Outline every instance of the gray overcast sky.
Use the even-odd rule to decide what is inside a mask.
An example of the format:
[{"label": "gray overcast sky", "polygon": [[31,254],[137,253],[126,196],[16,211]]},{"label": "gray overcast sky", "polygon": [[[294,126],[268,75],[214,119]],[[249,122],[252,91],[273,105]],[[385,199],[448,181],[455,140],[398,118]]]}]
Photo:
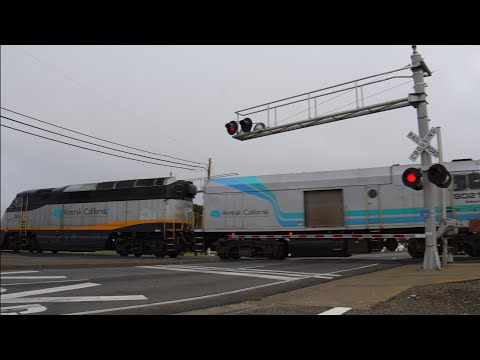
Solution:
[{"label": "gray overcast sky", "polygon": [[[242,176],[386,166],[393,164],[412,164],[408,158],[415,146],[406,136],[411,131],[418,133],[416,109],[409,107],[242,142],[232,139],[226,132],[225,123],[236,118],[234,112],[247,107],[402,67],[410,63],[411,45],[379,46],[131,46],[25,46],[1,46],[1,106],[71,129],[116,142],[154,152],[205,163],[212,157],[214,175],[236,172]],[[1,208],[2,214],[18,192],[31,189],[115,180],[169,176],[170,171],[179,179],[197,178],[207,174],[130,161],[67,146],[1,127]],[[441,126],[445,161],[460,158],[479,158],[480,110],[480,46],[419,46],[418,50],[434,74],[426,79],[430,126]],[[365,91],[365,105],[405,97],[413,91],[412,82],[375,96],[373,94],[409,80],[400,79]],[[319,112],[326,112],[356,100],[353,93],[322,105]],[[75,137],[79,136],[1,110],[2,115]],[[3,120],[2,124],[73,143],[80,143]],[[304,104],[279,115],[279,121],[299,111],[306,115]],[[294,116],[283,123],[302,119]]]}]

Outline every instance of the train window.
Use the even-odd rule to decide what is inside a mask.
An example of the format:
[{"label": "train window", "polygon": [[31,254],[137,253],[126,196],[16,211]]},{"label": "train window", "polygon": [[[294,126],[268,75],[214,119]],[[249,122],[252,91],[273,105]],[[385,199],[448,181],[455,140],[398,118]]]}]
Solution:
[{"label": "train window", "polygon": [[155,179],[154,178],[152,179],[140,179],[136,181],[135,186],[138,187],[149,186],[153,186],[154,184]]},{"label": "train window", "polygon": [[15,200],[14,201],[15,207],[20,207],[22,202],[22,198],[21,196],[17,196]]},{"label": "train window", "polygon": [[97,184],[96,189],[97,190],[109,190],[114,188],[114,186],[115,182],[105,182]]},{"label": "train window", "polygon": [[163,185],[166,178],[157,178],[155,182],[155,186],[158,186]]},{"label": "train window", "polygon": [[125,181],[120,181],[116,182],[116,184],[115,188],[118,189],[132,188],[134,186],[135,180],[127,180]]},{"label": "train window", "polygon": [[455,175],[454,178],[454,191],[461,191],[466,189],[466,176],[464,175]]},{"label": "train window", "polygon": [[479,189],[480,187],[480,174],[476,173],[472,173],[474,174],[469,174],[469,184],[471,189]]}]

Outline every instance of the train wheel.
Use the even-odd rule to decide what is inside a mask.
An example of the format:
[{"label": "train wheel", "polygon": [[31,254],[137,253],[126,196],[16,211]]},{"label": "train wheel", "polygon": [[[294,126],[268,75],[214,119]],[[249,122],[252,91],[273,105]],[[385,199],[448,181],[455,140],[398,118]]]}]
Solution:
[{"label": "train wheel", "polygon": [[55,254],[59,252],[59,250],[51,250],[52,253]]},{"label": "train wheel", "polygon": [[394,238],[387,238],[385,241],[385,247],[386,247],[388,251],[395,251],[397,249],[398,245],[398,240],[397,240]]},{"label": "train wheel", "polygon": [[179,252],[177,251],[170,251],[172,252],[168,252],[168,256],[171,258],[176,258],[179,254]]},{"label": "train wheel", "polygon": [[277,255],[275,256],[270,256],[269,259],[276,260],[282,260],[286,257],[286,253],[285,246],[283,245],[279,245],[277,251]]},{"label": "train wheel", "polygon": [[44,250],[40,248],[37,247],[36,251],[39,253],[43,253]]},{"label": "train wheel", "polygon": [[128,256],[129,254],[128,252],[124,251],[117,251],[117,254],[121,256]]},{"label": "train wheel", "polygon": [[472,257],[480,257],[480,251],[479,249],[475,249],[471,247],[467,249],[465,249],[466,254],[467,254]]},{"label": "train wheel", "polygon": [[135,252],[133,253],[135,257],[141,257],[142,255],[142,253],[140,252]]},{"label": "train wheel", "polygon": [[163,252],[158,252],[158,251],[153,254],[157,257],[163,258],[165,255],[165,253]]}]

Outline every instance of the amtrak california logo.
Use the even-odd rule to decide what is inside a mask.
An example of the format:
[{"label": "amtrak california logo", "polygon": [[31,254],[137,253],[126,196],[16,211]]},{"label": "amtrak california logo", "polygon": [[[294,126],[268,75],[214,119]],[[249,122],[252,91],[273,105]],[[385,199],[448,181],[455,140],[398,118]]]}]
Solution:
[{"label": "amtrak california logo", "polygon": [[221,212],[218,210],[215,210],[211,211],[210,217],[211,216],[217,218],[219,218],[221,216]]},{"label": "amtrak california logo", "polygon": [[60,209],[54,209],[52,212],[52,216],[56,217],[57,218],[61,218],[62,216],[62,210]]}]

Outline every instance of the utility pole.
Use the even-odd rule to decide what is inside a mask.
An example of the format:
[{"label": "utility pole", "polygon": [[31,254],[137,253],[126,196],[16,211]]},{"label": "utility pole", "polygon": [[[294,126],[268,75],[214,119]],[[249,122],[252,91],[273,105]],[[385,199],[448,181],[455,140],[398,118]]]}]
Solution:
[{"label": "utility pole", "polygon": [[208,171],[207,176],[209,180],[211,177],[211,158],[209,158],[208,167]]},{"label": "utility pole", "polygon": [[[437,242],[435,218],[435,209],[434,186],[430,181],[423,181],[423,194],[424,208],[428,210],[428,215],[425,219],[425,250],[423,266],[423,270],[436,270],[441,269],[441,265],[437,248]],[[412,45],[413,53],[411,57],[411,69],[413,73],[414,85],[415,94],[411,94],[414,99],[413,105],[417,110],[417,115],[419,130],[419,134],[421,138],[425,138],[429,130],[429,121],[427,113],[427,105],[425,89],[424,76],[425,71],[430,75],[430,71],[420,55],[416,50],[416,45]],[[422,179],[427,179],[427,170],[432,164],[430,152],[424,151],[421,154]]]}]

